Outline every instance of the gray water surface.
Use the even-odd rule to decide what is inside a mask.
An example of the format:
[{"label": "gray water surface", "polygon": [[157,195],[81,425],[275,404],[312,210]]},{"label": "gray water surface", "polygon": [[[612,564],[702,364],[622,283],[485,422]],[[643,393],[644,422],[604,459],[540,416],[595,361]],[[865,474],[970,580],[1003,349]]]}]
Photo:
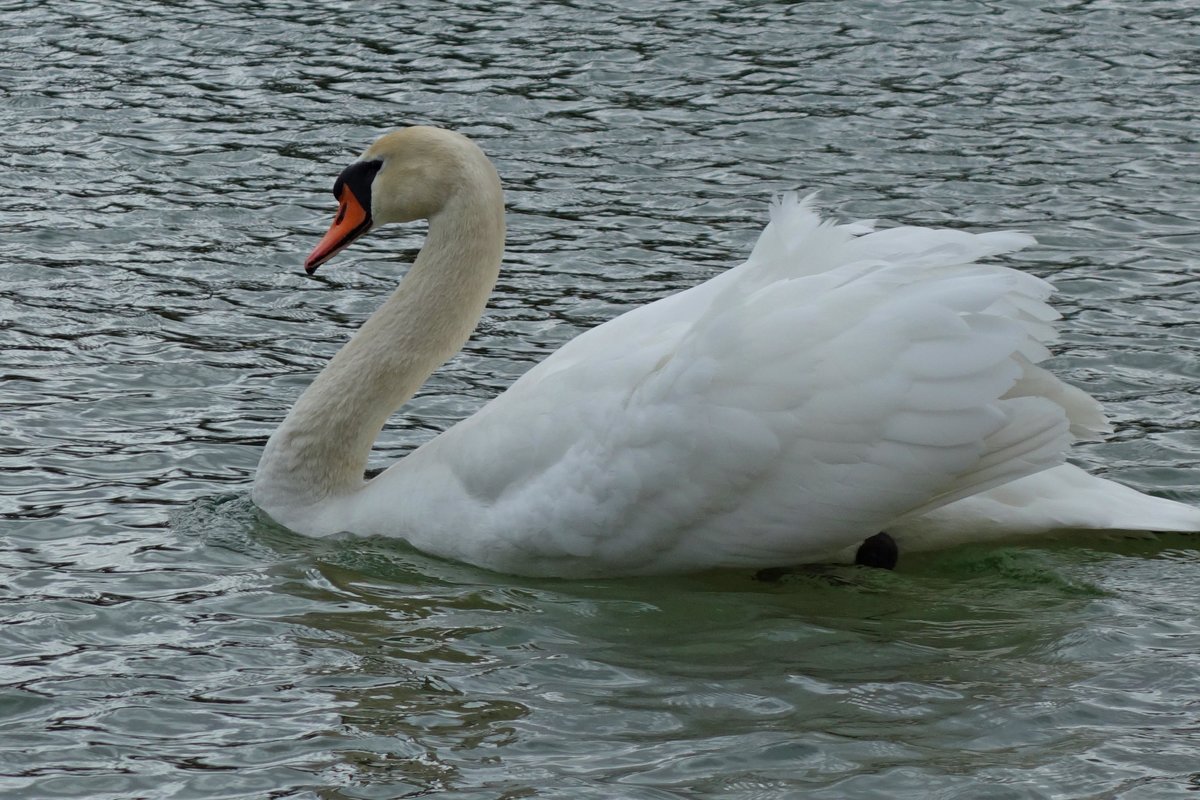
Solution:
[{"label": "gray water surface", "polygon": [[1105,401],[1117,433],[1075,450],[1080,464],[1146,491],[1198,504],[1200,189],[1198,16],[1189,0],[1087,2],[527,3],[87,2],[0,2],[0,516],[0,797],[47,798],[1169,798],[1200,792],[1200,549],[1185,536],[965,549],[903,561],[897,573],[842,569],[767,585],[740,574],[637,581],[529,582],[439,561],[386,541],[309,541],[269,524],[246,498],[261,445],[303,387],[393,285],[420,243],[420,228],[374,233],[309,280],[299,266],[333,213],[332,178],[380,132],[410,122],[445,124],[474,137],[494,158],[507,186],[510,232],[506,269],[477,335],[384,432],[373,462],[385,465],[483,404],[544,355],[594,323],[712,276],[746,255],[776,191],[816,189],[835,216],[977,229],[1022,228],[1041,240],[1016,263],[1055,282],[1065,319],[1055,369]]}]

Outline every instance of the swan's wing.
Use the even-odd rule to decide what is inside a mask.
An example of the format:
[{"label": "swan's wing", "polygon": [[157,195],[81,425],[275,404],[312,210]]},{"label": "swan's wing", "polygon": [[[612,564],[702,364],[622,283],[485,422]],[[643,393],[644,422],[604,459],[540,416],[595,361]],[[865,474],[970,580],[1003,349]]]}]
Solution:
[{"label": "swan's wing", "polygon": [[748,262],[703,285],[625,315],[584,334],[534,369],[481,411],[408,457],[395,471],[422,476],[404,492],[429,498],[425,518],[441,509],[445,525],[417,545],[508,571],[550,574],[638,572],[800,562],[822,557],[907,517],[1054,465],[1062,461],[1072,414],[1082,430],[1103,424],[1094,401],[1033,366],[1051,335],[1048,283],[1011,269],[972,263],[978,258],[1021,247],[1032,240],[1020,234],[975,234],[907,228],[855,236],[858,228],[822,225],[804,203],[784,199]]}]

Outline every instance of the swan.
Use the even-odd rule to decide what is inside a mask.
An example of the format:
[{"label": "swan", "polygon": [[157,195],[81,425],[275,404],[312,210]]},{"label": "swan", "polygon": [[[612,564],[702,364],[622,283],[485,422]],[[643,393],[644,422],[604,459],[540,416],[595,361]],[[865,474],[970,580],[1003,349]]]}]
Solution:
[{"label": "swan", "polygon": [[1200,531],[1200,509],[1145,495],[1064,463],[1069,442],[1109,430],[1097,401],[1038,366],[1055,334],[1046,280],[982,260],[1033,244],[1027,234],[900,227],[876,231],[867,223],[836,225],[821,220],[808,198],[781,197],[747,261],[699,285],[623,314],[576,337],[475,413],[367,481],[363,469],[383,423],[468,339],[497,280],[505,238],[504,202],[498,173],[478,146],[457,132],[419,125],[384,134],[336,178],[337,217],[304,264],[309,274],[377,225],[428,219],[425,244],[397,288],[312,382],[265,445],[253,487],[253,501],[277,522],[301,534],[399,537],[424,552],[505,573],[565,577],[663,574],[722,568],[758,568],[845,559],[858,543],[886,530],[905,553],[963,542],[1066,530]]}]

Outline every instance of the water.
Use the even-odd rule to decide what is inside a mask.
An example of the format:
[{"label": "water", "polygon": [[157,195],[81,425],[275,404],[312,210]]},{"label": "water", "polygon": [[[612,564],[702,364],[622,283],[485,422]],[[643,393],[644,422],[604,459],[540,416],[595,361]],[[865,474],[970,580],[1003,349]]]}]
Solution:
[{"label": "water", "polygon": [[0,522],[0,796],[16,798],[961,798],[1169,798],[1200,791],[1200,552],[1187,537],[960,550],[904,562],[896,574],[838,570],[767,585],[738,574],[646,581],[528,582],[434,560],[392,543],[306,541],[262,520],[245,497],[261,445],[303,386],[396,281],[395,252],[414,253],[420,230],[371,236],[309,281],[299,265],[328,222],[332,177],[382,130],[412,121],[446,124],[473,136],[494,156],[507,185],[511,229],[506,270],[477,336],[384,433],[375,460],[383,465],[481,405],[533,362],[591,324],[712,275],[748,251],[772,191],[821,188],[824,205],[840,217],[1032,231],[1042,242],[1020,264],[1057,282],[1066,323],[1056,369],[1107,402],[1117,434],[1075,451],[1081,463],[1146,491],[1200,503],[1196,298],[1200,222],[1195,11],[1186,0],[1080,3],[520,3],[54,2],[0,2],[2,150]]}]

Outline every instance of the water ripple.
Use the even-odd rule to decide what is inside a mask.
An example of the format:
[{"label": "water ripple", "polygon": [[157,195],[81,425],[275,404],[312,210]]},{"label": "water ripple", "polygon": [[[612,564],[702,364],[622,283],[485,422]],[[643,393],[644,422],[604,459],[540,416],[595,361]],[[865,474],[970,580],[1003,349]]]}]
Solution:
[{"label": "water ripple", "polygon": [[832,571],[765,586],[734,574],[654,582],[520,582],[428,558],[396,544],[302,540],[264,520],[244,496],[262,444],[302,387],[397,279],[394,254],[415,254],[420,232],[381,234],[314,281],[298,268],[328,216],[332,176],[381,130],[411,121],[452,125],[482,142],[504,175],[511,228],[507,267],[476,337],[387,428],[375,458],[382,464],[459,420],[581,329],[715,274],[747,252],[773,191],[822,188],[822,203],[845,218],[1032,231],[1041,241],[1019,264],[1057,282],[1066,332],[1056,368],[1107,402],[1118,433],[1077,451],[1082,462],[1143,489],[1198,502],[1196,294],[1200,215],[1194,43],[1200,24],[1188,3],[811,2],[806,4],[449,2],[303,4],[292,0],[140,4],[121,0],[0,1],[0,117],[6,130],[0,208],[5,247],[0,319],[4,348],[0,426],[0,795],[94,798],[663,797],[1160,797],[1196,790],[1200,560],[1188,539],[1094,543],[1093,547],[955,552],[884,575]]}]

